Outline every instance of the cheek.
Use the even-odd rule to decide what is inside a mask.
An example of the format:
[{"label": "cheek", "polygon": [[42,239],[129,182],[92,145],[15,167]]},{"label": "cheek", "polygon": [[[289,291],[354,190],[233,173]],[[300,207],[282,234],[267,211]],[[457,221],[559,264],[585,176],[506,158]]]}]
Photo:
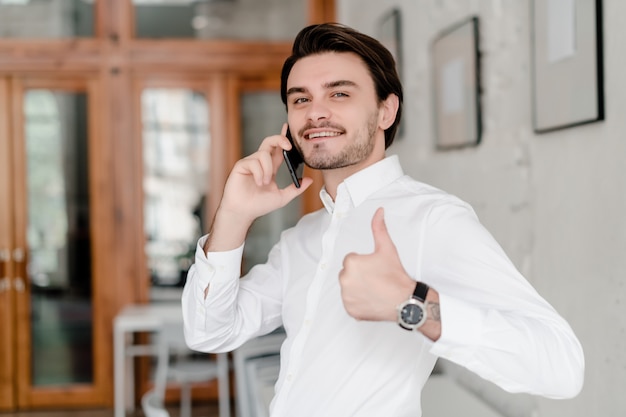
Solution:
[{"label": "cheek", "polygon": [[291,133],[294,138],[299,134],[299,130],[303,128],[305,121],[304,116],[301,111],[296,110],[288,110],[287,118],[287,122]]},{"label": "cheek", "polygon": [[353,131],[356,129],[360,129],[368,124],[372,110],[371,109],[359,106],[351,106],[351,107],[342,109],[342,112],[337,112],[338,117],[334,120],[338,123],[346,126],[346,128],[351,127]]}]

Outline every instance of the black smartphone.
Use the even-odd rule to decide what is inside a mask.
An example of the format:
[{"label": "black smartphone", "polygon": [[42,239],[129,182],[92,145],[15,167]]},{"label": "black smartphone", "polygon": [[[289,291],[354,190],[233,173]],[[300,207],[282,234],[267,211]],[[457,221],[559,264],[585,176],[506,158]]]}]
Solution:
[{"label": "black smartphone", "polygon": [[302,178],[303,166],[303,159],[300,153],[297,149],[295,145],[291,133],[288,127],[286,134],[287,139],[288,138],[292,145],[292,147],[290,151],[283,150],[283,156],[293,182],[296,187],[300,189],[300,179]]}]

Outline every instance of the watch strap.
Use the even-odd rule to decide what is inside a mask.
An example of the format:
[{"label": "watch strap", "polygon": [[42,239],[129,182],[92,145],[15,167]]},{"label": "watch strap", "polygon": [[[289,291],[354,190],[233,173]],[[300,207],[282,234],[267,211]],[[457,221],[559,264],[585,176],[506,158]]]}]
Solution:
[{"label": "watch strap", "polygon": [[423,302],[425,302],[429,287],[428,285],[422,282],[417,282],[412,297],[419,300]]}]

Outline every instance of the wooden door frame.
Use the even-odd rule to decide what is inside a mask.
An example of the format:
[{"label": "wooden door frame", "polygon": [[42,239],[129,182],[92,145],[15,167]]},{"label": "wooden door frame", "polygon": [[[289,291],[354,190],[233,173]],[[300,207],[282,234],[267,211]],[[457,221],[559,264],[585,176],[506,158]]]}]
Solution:
[{"label": "wooden door frame", "polygon": [[[16,404],[14,377],[15,373],[15,345],[14,341],[15,325],[13,318],[14,305],[12,252],[14,247],[13,240],[13,232],[12,209],[10,202],[13,194],[13,188],[10,180],[12,169],[12,150],[10,138],[11,128],[9,114],[5,112],[0,112],[0,196],[8,197],[0,200],[0,230],[4,231],[0,235],[0,354],[0,411],[7,411],[13,409]],[[0,109],[8,109],[11,101],[10,94],[10,84],[8,78],[0,78]]]},{"label": "wooden door frame", "polygon": [[28,258],[26,235],[28,205],[26,191],[26,167],[24,117],[23,109],[25,93],[32,89],[44,89],[72,93],[85,93],[88,100],[88,151],[90,224],[92,271],[92,295],[94,380],[92,384],[74,385],[72,389],[65,387],[32,387],[31,366],[32,342],[30,333],[23,331],[16,334],[16,365],[17,407],[24,408],[79,406],[105,404],[103,400],[106,387],[108,370],[112,365],[104,343],[108,325],[102,313],[103,302],[99,292],[106,286],[106,277],[109,272],[105,256],[108,232],[105,204],[108,199],[106,171],[107,152],[101,136],[100,108],[102,104],[97,80],[91,73],[75,73],[57,77],[46,77],[29,74],[12,78],[13,134],[13,175],[15,186],[14,196],[15,248],[22,248],[26,254],[26,259],[16,267],[15,276],[23,276],[26,291],[15,293],[15,312],[17,328],[30,329],[30,285],[26,269]]}]

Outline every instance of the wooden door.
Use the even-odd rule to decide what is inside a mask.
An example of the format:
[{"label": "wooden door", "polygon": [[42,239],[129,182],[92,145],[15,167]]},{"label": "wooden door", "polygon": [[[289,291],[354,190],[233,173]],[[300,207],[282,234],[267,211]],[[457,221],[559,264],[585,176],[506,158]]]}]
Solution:
[{"label": "wooden door", "polygon": [[0,188],[2,236],[2,306],[0,312],[3,336],[0,342],[0,360],[3,364],[0,382],[0,405],[1,409],[105,404],[104,391],[109,363],[103,359],[103,334],[106,324],[100,308],[99,285],[106,272],[98,255],[104,245],[101,232],[112,226],[103,222],[99,212],[102,195],[95,192],[105,170],[101,164],[101,141],[97,130],[99,98],[97,80],[82,74],[69,74],[63,77],[49,78],[18,76],[4,79],[0,85],[0,99],[5,110],[2,115],[5,119],[0,137],[2,151],[2,184]]}]

